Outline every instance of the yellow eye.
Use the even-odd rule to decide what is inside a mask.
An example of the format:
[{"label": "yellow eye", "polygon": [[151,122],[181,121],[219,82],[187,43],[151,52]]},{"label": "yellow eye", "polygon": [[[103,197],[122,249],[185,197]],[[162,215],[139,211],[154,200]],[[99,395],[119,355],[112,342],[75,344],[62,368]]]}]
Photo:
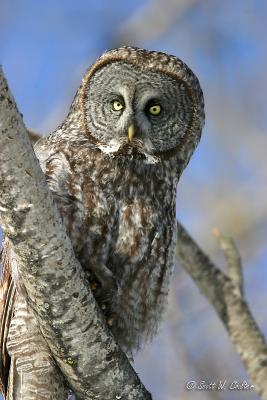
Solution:
[{"label": "yellow eye", "polygon": [[124,107],[124,106],[119,100],[115,100],[112,102],[112,106],[115,111],[119,111],[123,109]]},{"label": "yellow eye", "polygon": [[149,107],[149,113],[154,116],[156,116],[160,114],[161,110],[161,106],[159,105],[153,105]]}]

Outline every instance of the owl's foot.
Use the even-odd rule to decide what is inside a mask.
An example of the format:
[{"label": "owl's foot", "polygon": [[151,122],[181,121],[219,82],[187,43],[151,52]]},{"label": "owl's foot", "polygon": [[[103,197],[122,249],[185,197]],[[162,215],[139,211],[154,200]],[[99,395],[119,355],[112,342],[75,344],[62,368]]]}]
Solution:
[{"label": "owl's foot", "polygon": [[101,292],[102,290],[108,297],[116,295],[120,292],[120,287],[119,283],[113,274],[110,270],[104,263],[96,263],[92,265],[92,270],[100,284],[101,288]]}]

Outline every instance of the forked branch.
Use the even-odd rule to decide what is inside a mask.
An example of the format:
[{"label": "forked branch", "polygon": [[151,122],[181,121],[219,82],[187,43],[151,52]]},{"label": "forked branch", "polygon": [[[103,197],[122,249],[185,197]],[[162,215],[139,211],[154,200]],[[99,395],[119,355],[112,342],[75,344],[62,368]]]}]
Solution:
[{"label": "forked branch", "polygon": [[218,230],[214,232],[218,238],[219,244],[224,253],[228,268],[228,274],[226,275],[214,265],[208,257],[199,247],[186,231],[181,224],[178,223],[177,258],[179,262],[190,275],[202,293],[208,300],[215,309],[228,332],[231,340],[242,360],[252,383],[263,400],[267,400],[267,347],[265,339],[255,321],[247,304],[244,294],[241,260],[235,244],[232,239],[226,237],[220,234]]}]

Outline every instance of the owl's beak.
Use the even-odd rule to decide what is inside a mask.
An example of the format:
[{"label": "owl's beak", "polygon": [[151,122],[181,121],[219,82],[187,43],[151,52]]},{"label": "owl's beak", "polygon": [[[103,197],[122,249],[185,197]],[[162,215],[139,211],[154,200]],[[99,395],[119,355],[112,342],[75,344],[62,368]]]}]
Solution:
[{"label": "owl's beak", "polygon": [[135,128],[134,124],[131,124],[128,128],[128,138],[129,142],[131,142],[135,134]]}]

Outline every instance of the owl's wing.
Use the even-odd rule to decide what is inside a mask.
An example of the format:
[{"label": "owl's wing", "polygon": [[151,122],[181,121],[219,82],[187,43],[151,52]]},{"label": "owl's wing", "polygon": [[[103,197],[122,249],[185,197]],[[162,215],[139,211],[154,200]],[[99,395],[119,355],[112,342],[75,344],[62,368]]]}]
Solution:
[{"label": "owl's wing", "polygon": [[16,292],[15,288],[10,272],[10,265],[8,255],[8,242],[9,241],[5,240],[1,253],[0,258],[1,256],[2,274],[0,284],[0,390],[4,396],[7,391],[8,380],[10,365],[10,358],[8,354],[6,346],[10,323],[12,316],[15,297]]},{"label": "owl's wing", "polygon": [[38,392],[38,399],[49,399],[66,400],[69,392],[65,379],[55,362],[40,329],[33,312],[28,305],[19,287],[15,289],[15,284],[10,275],[12,264],[12,270],[16,261],[11,242],[5,240],[2,256],[3,273],[0,285],[1,305],[1,335],[0,382],[0,390],[6,399],[20,399],[23,392],[23,398],[36,398]]}]

